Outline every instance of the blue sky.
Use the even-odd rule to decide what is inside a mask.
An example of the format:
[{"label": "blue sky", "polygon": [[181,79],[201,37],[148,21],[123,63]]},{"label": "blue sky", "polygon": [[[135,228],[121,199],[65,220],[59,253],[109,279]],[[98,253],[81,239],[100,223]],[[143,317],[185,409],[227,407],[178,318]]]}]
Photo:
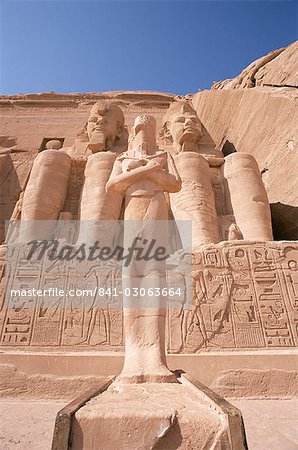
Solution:
[{"label": "blue sky", "polygon": [[277,1],[178,1],[100,1],[27,1],[0,1],[1,14],[0,79],[0,94],[38,92],[98,92],[110,90],[154,90],[179,94],[191,93],[211,86],[212,82],[235,76],[250,62],[274,49],[285,46],[297,39],[297,2],[289,0]]}]

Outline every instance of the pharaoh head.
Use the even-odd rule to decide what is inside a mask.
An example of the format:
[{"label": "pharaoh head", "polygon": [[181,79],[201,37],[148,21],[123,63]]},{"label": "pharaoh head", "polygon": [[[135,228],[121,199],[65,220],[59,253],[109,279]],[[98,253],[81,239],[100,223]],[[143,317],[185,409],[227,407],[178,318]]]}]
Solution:
[{"label": "pharaoh head", "polygon": [[202,134],[202,125],[193,108],[187,101],[173,101],[163,119],[163,125],[162,134],[173,141],[174,145],[178,152],[185,151],[192,151],[197,150],[198,142]]},{"label": "pharaoh head", "polygon": [[111,150],[118,138],[119,140],[124,129],[124,116],[122,110],[116,105],[112,103],[107,103],[100,101],[93,105],[92,109],[91,109],[87,124],[87,130],[89,141],[88,148],[94,153],[104,151]]}]

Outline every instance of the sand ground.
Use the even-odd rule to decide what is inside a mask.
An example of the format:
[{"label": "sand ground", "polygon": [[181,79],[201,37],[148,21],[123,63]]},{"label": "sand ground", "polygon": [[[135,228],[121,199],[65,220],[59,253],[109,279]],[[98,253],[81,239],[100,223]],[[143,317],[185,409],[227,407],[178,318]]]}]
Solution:
[{"label": "sand ground", "polygon": [[[31,450],[50,450],[55,418],[57,413],[69,401],[22,401],[3,399],[0,403],[0,450],[23,450],[27,448]],[[298,450],[298,399],[284,400],[250,400],[242,399],[230,401],[236,406],[241,409],[244,419],[249,447],[250,450]]]}]

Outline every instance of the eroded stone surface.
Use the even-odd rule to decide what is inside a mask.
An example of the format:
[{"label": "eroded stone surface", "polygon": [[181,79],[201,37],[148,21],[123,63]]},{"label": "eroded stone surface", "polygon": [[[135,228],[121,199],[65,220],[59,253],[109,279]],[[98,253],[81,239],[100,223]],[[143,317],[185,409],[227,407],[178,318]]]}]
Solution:
[{"label": "eroded stone surface", "polygon": [[244,239],[249,240],[269,241],[273,240],[270,209],[267,194],[261,179],[259,169],[255,160],[251,155],[240,153],[232,153],[225,158],[224,170],[224,174],[228,184],[232,208],[234,213],[236,223]]},{"label": "eroded stone surface", "polygon": [[[172,353],[195,353],[205,349],[215,350],[226,349],[275,349],[296,348],[298,339],[296,326],[297,314],[297,242],[265,242],[234,241],[207,246],[196,250],[192,269],[193,297],[193,308],[169,308],[167,320],[167,350]],[[122,311],[114,307],[109,308],[107,301],[105,308],[91,310],[87,307],[65,308],[66,296],[59,301],[60,308],[42,308],[35,297],[33,306],[30,298],[23,298],[24,303],[21,310],[16,311],[11,300],[8,306],[4,300],[0,316],[2,323],[1,345],[7,349],[16,347],[26,349],[57,348],[83,350],[89,348],[110,351],[123,350]],[[62,269],[40,264],[39,279],[42,283],[49,273],[54,276]],[[16,267],[7,266],[7,276],[17,277],[22,271],[21,250],[17,257]],[[106,283],[108,287],[117,287],[121,281],[120,272],[115,278],[111,272]],[[27,276],[27,280],[31,288],[38,287],[36,279]],[[71,280],[67,280],[65,288],[66,293],[70,288]],[[64,268],[66,274],[69,267],[67,263]],[[184,283],[183,274],[179,283]]]},{"label": "eroded stone surface", "polygon": [[288,87],[297,87],[298,83],[297,72],[298,74],[297,55],[298,43],[297,41],[287,47],[275,50],[253,62],[247,67],[234,79],[225,80],[214,84],[213,89],[219,90],[222,89],[240,89],[251,88],[257,86]]},{"label": "eroded stone surface", "polygon": [[271,370],[253,370],[249,369],[243,370],[237,370],[224,372],[212,383],[211,388],[224,397],[233,398],[288,398],[297,397],[298,373],[294,371],[286,371],[273,369]]},{"label": "eroded stone surface", "polygon": [[28,399],[32,400],[37,399],[66,399],[71,400],[79,396],[90,389],[99,385],[101,380],[101,377],[89,376],[70,376],[66,377],[43,374],[39,374],[29,375],[19,370],[14,366],[10,364],[0,364],[0,397],[3,398]]},{"label": "eroded stone surface", "polygon": [[297,59],[298,47],[298,43],[297,41],[287,47],[279,54],[273,59],[265,65],[259,69],[255,76],[256,81],[256,85],[266,85],[280,87],[298,87],[298,64]]},{"label": "eroded stone surface", "polygon": [[[218,229],[225,230],[228,238],[232,225],[246,239],[271,240],[270,216],[267,198],[256,163],[251,155],[233,154],[225,158],[201,152],[200,145],[203,129],[191,106],[185,101],[175,101],[163,119],[165,130],[172,138],[174,157],[168,152],[156,150],[155,129],[148,133],[141,127],[141,119],[137,119],[131,134],[130,149],[116,157],[118,151],[117,139],[121,141],[124,128],[124,117],[120,108],[110,101],[102,101],[92,107],[87,124],[73,146],[56,150],[47,149],[36,157],[21,206],[21,223],[25,222],[27,210],[33,212],[32,218],[43,218],[43,198],[50,200],[58,185],[63,185],[55,197],[53,218],[75,217],[70,206],[76,204],[81,219],[118,219],[123,202],[124,220],[167,220],[171,211],[176,219],[192,219],[195,260],[193,270],[193,308],[177,310],[171,308],[168,320],[169,350],[175,352],[189,351],[194,352],[219,340],[219,346],[249,348],[268,346],[293,346],[296,338],[296,330],[278,330],[288,307],[275,304],[277,325],[267,326],[266,306],[253,299],[252,288],[258,295],[258,265],[269,262],[268,272],[276,270],[279,256],[285,259],[278,247],[269,255],[272,248],[253,243],[246,250],[240,245],[233,253],[225,252],[228,246],[199,250],[199,245],[219,240]],[[53,346],[99,345],[114,349],[121,349],[122,339],[121,312],[104,308],[98,311],[86,308],[66,307],[61,297],[58,308],[41,308],[37,317],[31,299],[25,299],[20,311],[10,306],[2,311],[4,318],[2,340],[4,346],[46,345],[46,339]],[[67,193],[65,187],[69,174],[66,170],[54,171],[55,164],[62,167],[60,158],[66,161],[71,172]],[[110,272],[107,281],[121,285],[120,275]],[[17,269],[8,267],[7,276],[17,277],[21,266],[17,263]],[[296,268],[294,258],[288,279],[293,286]],[[230,320],[234,304],[241,301],[232,322]],[[250,285],[246,277],[255,273],[255,285]],[[43,268],[41,264],[37,280],[43,282]],[[45,174],[46,183],[33,173],[38,168],[38,174]],[[246,327],[250,338],[238,337]],[[163,192],[171,192],[170,206]],[[72,173],[76,173],[78,183],[73,183]],[[28,286],[37,281],[28,277]],[[291,310],[287,325],[292,321],[293,314]],[[68,280],[66,263],[64,279]],[[246,196],[246,202],[242,201],[242,191]],[[52,267],[46,267],[46,273],[51,272]],[[53,138],[45,146],[52,146]],[[61,268],[52,268],[61,274]],[[252,300],[245,302],[246,294]],[[97,148],[94,141],[102,142]],[[183,273],[179,280],[184,284]],[[88,156],[88,150],[96,153]],[[19,257],[20,265],[22,260],[21,251]],[[61,174],[63,183],[58,179]]]},{"label": "eroded stone surface", "polygon": [[[129,385],[121,386],[114,384],[104,393],[90,401],[76,413],[72,429],[72,450],[78,450],[84,448],[92,449],[109,448],[117,448],[120,442],[123,449],[135,450],[140,449],[179,449],[200,448],[212,449],[216,445],[227,449],[231,448],[229,442],[227,425],[220,413],[199,398],[196,392],[181,384],[161,384],[149,383],[144,385]],[[245,447],[239,446],[239,450]]]},{"label": "eroded stone surface", "polygon": [[[176,193],[167,186],[151,189],[152,198],[159,191],[159,208],[150,217],[156,219],[169,213],[175,218],[191,218],[194,223],[194,255],[192,308],[170,308],[166,315],[168,351],[175,353],[195,353],[203,349],[281,349],[297,347],[297,247],[295,243],[273,243],[268,203],[261,179],[261,174],[271,202],[279,204],[279,219],[288,208],[296,208],[297,200],[294,185],[297,163],[295,149],[297,114],[295,103],[296,93],[292,87],[298,85],[289,69],[294,59],[297,45],[277,50],[253,63],[236,78],[216,85],[212,90],[184,98],[182,102],[173,102],[174,97],[166,94],[142,93],[113,93],[94,95],[40,95],[14,96],[0,99],[4,111],[3,134],[0,138],[0,170],[3,177],[3,203],[2,228],[4,219],[23,220],[34,218],[117,218],[122,214],[127,218],[144,218],[144,211],[150,203],[147,199],[131,200],[121,209],[122,201],[131,194],[125,189],[108,201],[107,182],[119,159],[118,154],[127,151],[127,133],[123,123],[130,126],[138,115],[149,113],[157,119],[157,131],[162,130],[157,142],[169,161],[171,155],[178,168],[171,175],[182,178],[182,192]],[[11,301],[8,306],[3,302],[0,309],[1,345],[7,348],[37,348],[119,350],[123,348],[122,312],[105,307],[97,310],[88,308],[65,308],[65,298],[60,298],[58,307],[52,309],[44,307],[34,299],[26,299],[16,308]],[[228,372],[214,384],[220,389],[226,389],[234,395],[244,390],[246,374]],[[228,162],[247,155],[255,168],[252,177],[235,181],[235,171],[227,174]],[[163,409],[156,422],[163,421],[163,432],[157,437],[155,418],[146,441],[163,437],[175,422],[172,409]],[[251,374],[250,382],[260,385],[256,395],[268,395],[261,385],[277,380],[276,391],[281,374],[272,372],[268,374]],[[35,280],[21,273],[21,253],[17,264],[1,274],[14,278],[21,277],[32,286]],[[151,151],[155,145],[155,136],[148,137],[147,142],[141,140],[137,145],[147,144]],[[43,281],[45,266],[39,265],[38,280]],[[120,280],[109,273],[108,282],[112,286]],[[170,204],[166,204],[162,191],[171,192]],[[130,143],[139,137],[136,125]],[[287,374],[287,381],[293,382],[296,374]],[[213,244],[230,238],[234,243]],[[41,380],[29,377],[30,384]],[[191,434],[196,435],[197,421]],[[139,156],[134,163],[141,164]],[[281,219],[281,231],[285,222]],[[47,376],[41,382],[47,384]],[[291,232],[287,237],[296,237]]]}]

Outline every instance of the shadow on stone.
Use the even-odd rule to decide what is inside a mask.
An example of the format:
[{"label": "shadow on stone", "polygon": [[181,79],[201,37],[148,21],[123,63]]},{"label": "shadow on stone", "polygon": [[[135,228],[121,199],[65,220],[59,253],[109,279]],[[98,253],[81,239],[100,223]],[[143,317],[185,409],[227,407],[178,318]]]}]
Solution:
[{"label": "shadow on stone", "polygon": [[21,189],[17,173],[11,157],[9,154],[0,155],[0,180],[1,178],[0,187],[0,202],[1,206],[0,221],[0,243],[2,243],[4,239],[5,231],[5,221],[10,219],[19,196]]},{"label": "shadow on stone", "polygon": [[272,219],[273,232],[275,240],[298,240],[298,207],[296,207],[278,202],[270,204]]},{"label": "shadow on stone", "polygon": [[224,157],[236,152],[238,152],[237,151],[233,143],[228,140],[226,140],[221,150],[224,156]]}]

